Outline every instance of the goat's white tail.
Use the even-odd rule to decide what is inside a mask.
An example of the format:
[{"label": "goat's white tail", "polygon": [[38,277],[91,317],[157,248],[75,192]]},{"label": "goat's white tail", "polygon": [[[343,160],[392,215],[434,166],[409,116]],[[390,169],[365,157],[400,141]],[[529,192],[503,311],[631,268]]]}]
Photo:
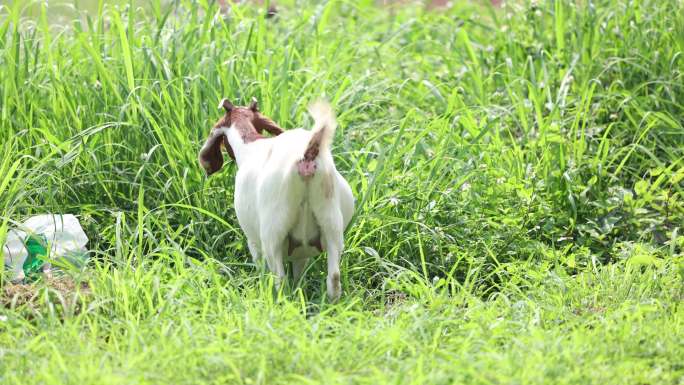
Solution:
[{"label": "goat's white tail", "polygon": [[328,150],[334,136],[337,124],[335,118],[332,108],[327,102],[317,101],[309,106],[309,112],[314,120],[314,127],[312,136],[303,155],[303,159],[299,163],[298,170],[300,175],[305,178],[310,177],[314,174],[316,169],[315,160],[321,151]]}]

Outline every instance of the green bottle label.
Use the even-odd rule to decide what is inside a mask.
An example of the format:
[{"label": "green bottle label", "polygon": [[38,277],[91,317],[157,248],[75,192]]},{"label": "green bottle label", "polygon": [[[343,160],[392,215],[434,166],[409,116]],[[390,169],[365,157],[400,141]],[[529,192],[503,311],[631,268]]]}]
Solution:
[{"label": "green bottle label", "polygon": [[23,269],[26,277],[29,280],[34,280],[38,278],[38,274],[47,258],[48,253],[47,246],[48,243],[46,237],[42,234],[37,235],[29,235],[25,241],[25,245],[28,255],[23,265]]}]

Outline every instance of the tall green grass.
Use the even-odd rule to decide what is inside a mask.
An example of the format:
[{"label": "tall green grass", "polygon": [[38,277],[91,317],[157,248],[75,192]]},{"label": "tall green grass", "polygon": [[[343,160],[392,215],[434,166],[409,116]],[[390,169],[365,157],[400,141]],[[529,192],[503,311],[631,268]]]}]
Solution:
[{"label": "tall green grass", "polygon": [[[88,3],[89,11],[65,24],[55,22],[54,3],[14,2],[0,6],[0,235],[31,213],[78,213],[90,239],[93,261],[76,279],[88,282],[92,292],[76,302],[40,283],[31,305],[8,304],[0,313],[0,381],[6,383],[678,383],[684,374],[682,339],[684,184],[684,10],[681,1],[514,2],[499,10],[483,4],[459,3],[446,12],[429,12],[415,5],[388,10],[368,1],[296,1],[280,1],[278,18],[265,20],[262,7],[237,7],[224,19],[212,1],[112,5],[103,1]],[[326,97],[334,104],[341,124],[334,145],[335,163],[351,185],[357,200],[356,218],[346,233],[342,267],[344,299],[336,306],[325,303],[324,256],[314,262],[297,290],[273,294],[272,281],[252,267],[232,206],[234,163],[208,180],[195,160],[198,150],[219,113],[214,107],[223,96],[243,105],[256,96],[263,111],[285,128],[310,126],[305,107],[315,98]]]}]

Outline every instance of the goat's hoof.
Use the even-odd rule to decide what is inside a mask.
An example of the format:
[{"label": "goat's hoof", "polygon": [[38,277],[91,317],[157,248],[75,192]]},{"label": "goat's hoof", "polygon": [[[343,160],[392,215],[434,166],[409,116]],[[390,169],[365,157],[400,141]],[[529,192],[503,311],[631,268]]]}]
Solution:
[{"label": "goat's hoof", "polygon": [[335,292],[331,293],[329,291],[328,295],[328,299],[330,303],[334,303],[338,302],[341,296],[341,288],[337,288],[337,289]]},{"label": "goat's hoof", "polygon": [[341,289],[340,276],[339,271],[338,273],[334,273],[328,276],[327,283],[327,290],[328,298],[331,303],[337,302],[341,296]]}]

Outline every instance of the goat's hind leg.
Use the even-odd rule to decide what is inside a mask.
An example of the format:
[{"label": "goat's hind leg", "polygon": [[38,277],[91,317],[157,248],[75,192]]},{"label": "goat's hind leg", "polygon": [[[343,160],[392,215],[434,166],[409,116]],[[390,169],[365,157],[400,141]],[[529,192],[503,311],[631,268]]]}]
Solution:
[{"label": "goat's hind leg", "polygon": [[277,288],[280,288],[282,282],[285,277],[284,261],[285,253],[285,236],[281,237],[272,237],[266,240],[262,240],[262,247],[265,259],[269,269],[276,277],[276,284]]},{"label": "goat's hind leg", "polygon": [[248,238],[247,242],[249,251],[252,258],[253,263],[257,266],[260,262],[260,251],[258,243]]},{"label": "goat's hind leg", "polygon": [[321,233],[323,240],[323,245],[327,254],[327,264],[328,268],[327,283],[327,292],[329,300],[333,302],[337,301],[341,295],[340,259],[343,248],[343,222],[341,212],[337,206],[334,205],[326,207],[322,207],[314,213],[321,228]]}]

